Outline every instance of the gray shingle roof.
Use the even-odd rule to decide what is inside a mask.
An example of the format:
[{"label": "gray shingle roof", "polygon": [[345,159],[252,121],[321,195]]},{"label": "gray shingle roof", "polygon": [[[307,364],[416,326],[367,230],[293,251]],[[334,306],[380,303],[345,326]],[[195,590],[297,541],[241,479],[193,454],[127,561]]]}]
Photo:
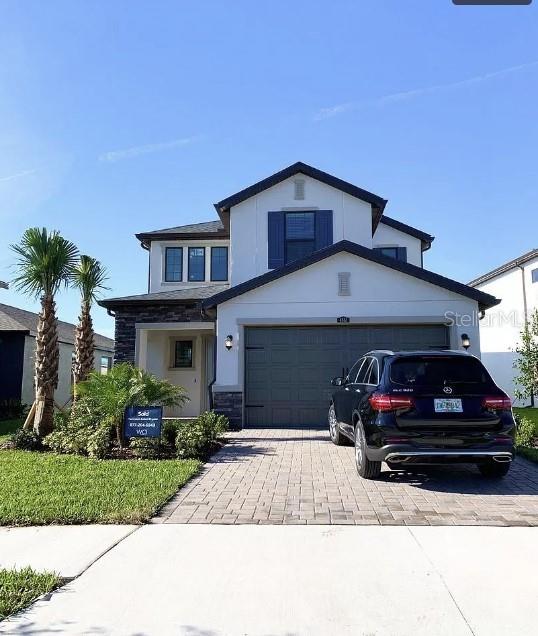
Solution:
[{"label": "gray shingle roof", "polygon": [[227,238],[228,235],[221,221],[219,220],[210,221],[186,225],[139,233],[135,235],[141,242],[170,238],[202,238],[206,237]]},{"label": "gray shingle roof", "polygon": [[[37,332],[38,314],[15,307],[0,303],[0,331],[22,331],[29,332],[29,335],[35,336]],[[65,343],[74,344],[74,335],[75,325],[62,321],[58,321],[58,337],[60,341]],[[97,349],[114,351],[114,340],[106,337],[99,334],[95,334],[95,344]]]},{"label": "gray shingle roof", "polygon": [[228,289],[229,285],[224,284],[222,285],[211,285],[175,290],[142,294],[123,297],[111,298],[98,301],[98,304],[107,308],[113,308],[119,305],[134,304],[154,304],[162,302],[167,304],[178,302],[184,302],[201,300],[212,296]]}]

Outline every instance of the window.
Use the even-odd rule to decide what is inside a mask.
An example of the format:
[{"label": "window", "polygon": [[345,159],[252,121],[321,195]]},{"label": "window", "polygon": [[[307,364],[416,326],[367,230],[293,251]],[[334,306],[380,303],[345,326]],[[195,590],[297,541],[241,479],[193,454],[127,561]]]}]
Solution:
[{"label": "window", "polygon": [[441,356],[431,357],[410,357],[395,360],[390,366],[390,378],[393,383],[409,386],[432,386],[455,385],[482,384],[491,385],[492,381],[481,362],[474,358],[461,356],[445,357]]},{"label": "window", "polygon": [[211,281],[226,281],[228,278],[228,247],[211,247]]},{"label": "window", "polygon": [[175,342],[174,353],[174,368],[192,368],[193,364],[193,340],[180,340]]},{"label": "window", "polygon": [[112,357],[106,356],[102,356],[100,359],[100,374],[103,375],[107,375],[110,370],[112,367]]},{"label": "window", "polygon": [[355,363],[351,369],[348,374],[348,382],[353,383],[355,383],[358,374],[364,361],[363,357]]},{"label": "window", "polygon": [[371,365],[368,373],[365,379],[366,384],[378,386],[379,382],[379,367],[377,359],[374,358]]},{"label": "window", "polygon": [[288,212],[285,216],[285,262],[288,263],[308,255],[315,251],[315,212]]},{"label": "window", "polygon": [[377,251],[384,256],[390,257],[393,258],[397,258],[398,252],[397,247],[380,247],[382,248],[377,248]]},{"label": "window", "polygon": [[188,258],[188,281],[205,281],[205,247],[189,247]]},{"label": "window", "polygon": [[384,256],[396,259],[403,262],[407,262],[407,247],[388,246],[386,247],[375,247],[374,251]]},{"label": "window", "polygon": [[533,269],[531,273],[532,282],[534,283],[538,283],[538,268],[534,269]]},{"label": "window", "polygon": [[364,359],[364,362],[358,374],[356,381],[356,383],[365,383],[368,376],[372,360],[372,359],[368,357]]},{"label": "window", "polygon": [[181,247],[167,247],[165,251],[165,282],[175,282],[182,281],[182,272],[183,250]]}]

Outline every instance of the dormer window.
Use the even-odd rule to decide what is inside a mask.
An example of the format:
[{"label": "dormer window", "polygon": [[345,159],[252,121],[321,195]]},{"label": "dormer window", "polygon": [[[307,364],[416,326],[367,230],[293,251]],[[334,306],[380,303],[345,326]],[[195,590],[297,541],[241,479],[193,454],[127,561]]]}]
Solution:
[{"label": "dormer window", "polygon": [[287,212],[285,216],[285,222],[286,226],[285,233],[286,238],[285,253],[285,262],[288,263],[310,254],[315,250],[315,212]]}]

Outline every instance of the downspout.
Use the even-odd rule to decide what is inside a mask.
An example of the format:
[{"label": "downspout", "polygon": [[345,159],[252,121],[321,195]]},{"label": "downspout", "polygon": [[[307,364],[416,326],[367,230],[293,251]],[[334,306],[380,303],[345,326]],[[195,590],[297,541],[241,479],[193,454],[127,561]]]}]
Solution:
[{"label": "downspout", "polygon": [[[522,288],[523,294],[524,323],[524,328],[526,333],[528,330],[528,307],[526,290],[525,277],[524,267],[517,263],[516,262],[516,266],[520,269],[521,273]],[[531,403],[531,407],[535,407],[535,397],[533,392],[531,391],[530,397]]]}]

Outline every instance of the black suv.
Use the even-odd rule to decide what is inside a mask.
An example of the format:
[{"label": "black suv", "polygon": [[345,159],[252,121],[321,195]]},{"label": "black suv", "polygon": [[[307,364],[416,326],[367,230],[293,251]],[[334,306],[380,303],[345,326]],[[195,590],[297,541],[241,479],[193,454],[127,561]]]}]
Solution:
[{"label": "black suv", "polygon": [[332,396],[328,417],[331,440],[336,444],[344,444],[347,438],[354,443],[357,469],[360,476],[371,479],[379,476],[383,460],[392,469],[409,465],[460,462],[475,463],[485,477],[501,477],[507,474],[514,455],[515,423],[509,398],[494,382],[478,358],[466,353],[453,351],[422,351],[406,352],[372,351],[360,358],[351,369],[346,378],[334,378],[331,383],[337,387]]}]

